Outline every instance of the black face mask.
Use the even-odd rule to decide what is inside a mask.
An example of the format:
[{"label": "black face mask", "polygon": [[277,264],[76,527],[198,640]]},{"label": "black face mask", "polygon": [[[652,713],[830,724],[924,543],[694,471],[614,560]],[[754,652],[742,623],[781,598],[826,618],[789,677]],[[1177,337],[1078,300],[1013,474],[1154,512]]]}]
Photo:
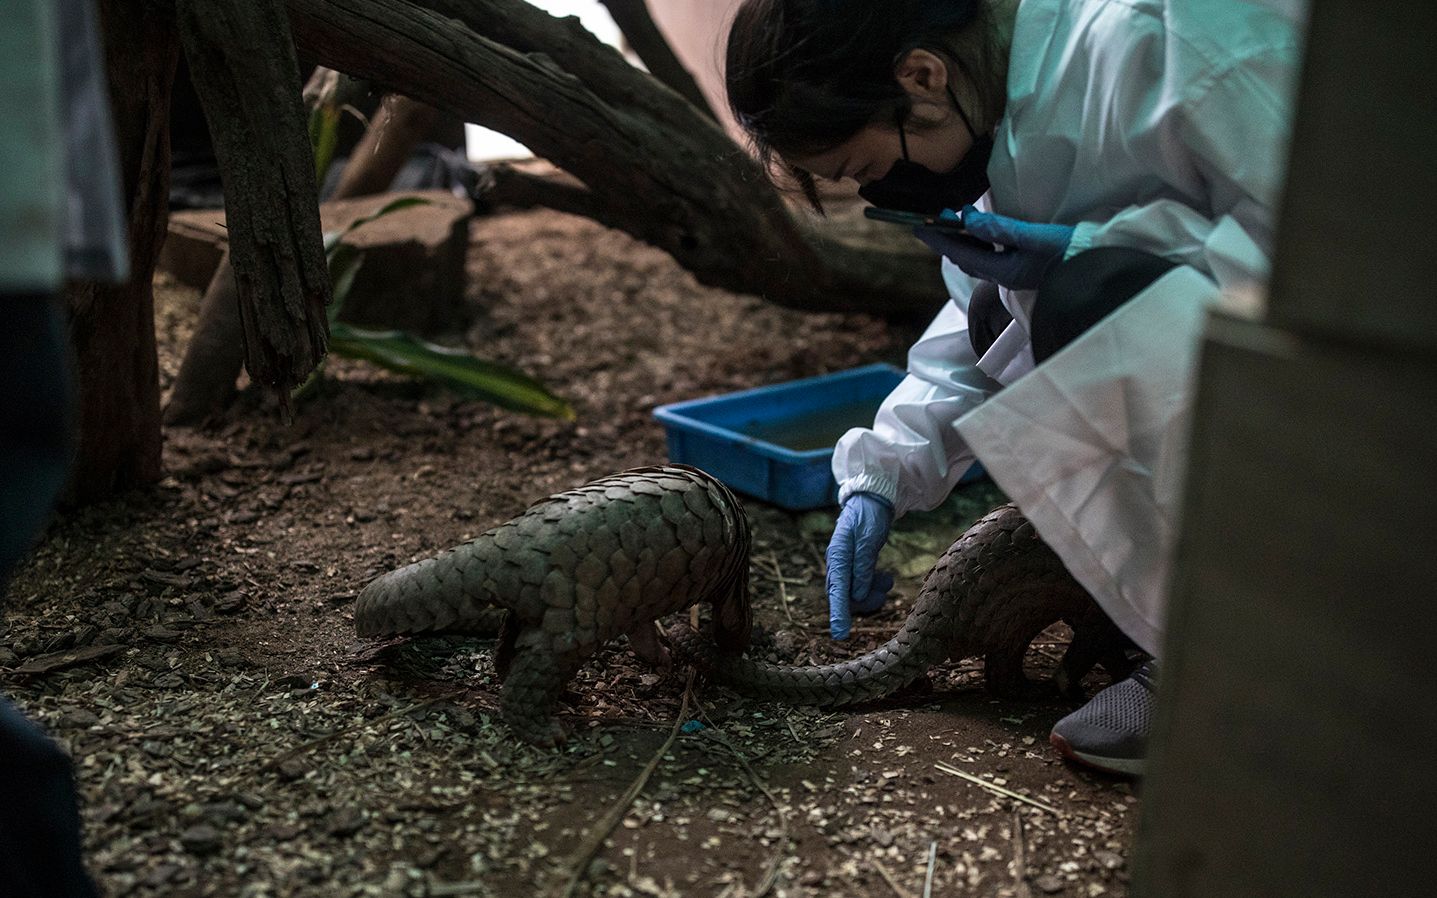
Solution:
[{"label": "black face mask", "polygon": [[979,137],[950,86],[948,92],[960,117],[973,139],[973,145],[952,171],[945,173],[935,172],[910,160],[904,126],[901,116],[898,125],[904,158],[896,162],[885,176],[862,187],[858,192],[865,201],[880,207],[935,216],[947,209],[960,210],[979,199],[989,188],[987,169],[994,145],[990,136]]}]

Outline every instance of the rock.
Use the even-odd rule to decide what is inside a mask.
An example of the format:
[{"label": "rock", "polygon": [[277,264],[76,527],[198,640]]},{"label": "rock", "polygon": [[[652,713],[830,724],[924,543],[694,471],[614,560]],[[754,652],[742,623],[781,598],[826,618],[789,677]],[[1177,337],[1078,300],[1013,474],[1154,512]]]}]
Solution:
[{"label": "rock", "polygon": [[1125,859],[1120,855],[1115,852],[1103,850],[1098,850],[1093,853],[1093,857],[1104,869],[1111,870],[1117,870],[1123,868],[1126,863]]},{"label": "rock", "polygon": [[1061,879],[1054,875],[1050,874],[1044,874],[1036,879],[1034,883],[1040,890],[1046,894],[1056,894],[1065,891],[1065,885]]},{"label": "rock", "polygon": [[301,827],[293,824],[284,823],[280,824],[274,824],[262,831],[263,837],[274,842],[289,842],[298,837],[302,831]]},{"label": "rock", "polygon": [[202,856],[212,854],[220,850],[223,844],[220,832],[212,825],[201,823],[186,829],[180,836],[180,843],[189,853]]},{"label": "rock", "polygon": [[181,870],[178,866],[171,864],[162,864],[150,870],[143,879],[143,883],[150,888],[159,888],[169,882]]},{"label": "rock", "polygon": [[85,729],[98,725],[100,721],[97,715],[86,709],[75,709],[62,714],[57,721],[60,728],[69,729]]},{"label": "rock", "polygon": [[367,817],[361,808],[351,805],[340,808],[333,813],[327,822],[326,829],[332,835],[339,837],[345,837],[355,834],[367,824]]},{"label": "rock", "polygon": [[133,802],[128,809],[126,816],[131,825],[140,828],[145,828],[157,822],[160,816],[169,806],[165,803],[150,797],[141,797]]},{"label": "rock", "polygon": [[308,766],[298,759],[288,759],[281,763],[278,768],[278,772],[283,779],[290,781],[297,780],[305,776],[309,769]]},{"label": "rock", "polygon": [[[420,334],[432,334],[461,329],[464,317],[465,267],[472,202],[443,191],[423,191],[328,202],[321,205],[322,226],[327,233],[338,230],[402,197],[419,197],[427,204],[404,209],[362,226],[344,239],[365,254],[364,264],[345,303],[341,318],[348,323],[382,329],[394,328]],[[218,266],[227,245],[224,210],[185,210],[171,213],[168,236],[161,252],[159,268],[174,275],[180,282],[204,291]]]}]

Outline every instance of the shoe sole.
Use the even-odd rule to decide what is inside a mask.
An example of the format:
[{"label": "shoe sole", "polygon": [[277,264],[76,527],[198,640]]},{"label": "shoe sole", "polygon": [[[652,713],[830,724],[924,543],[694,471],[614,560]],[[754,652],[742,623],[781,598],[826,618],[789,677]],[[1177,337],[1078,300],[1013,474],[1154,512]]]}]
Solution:
[{"label": "shoe sole", "polygon": [[1141,758],[1133,759],[1102,757],[1078,751],[1065,739],[1056,733],[1051,733],[1049,743],[1065,758],[1074,762],[1106,773],[1137,778],[1142,778],[1146,760]]}]

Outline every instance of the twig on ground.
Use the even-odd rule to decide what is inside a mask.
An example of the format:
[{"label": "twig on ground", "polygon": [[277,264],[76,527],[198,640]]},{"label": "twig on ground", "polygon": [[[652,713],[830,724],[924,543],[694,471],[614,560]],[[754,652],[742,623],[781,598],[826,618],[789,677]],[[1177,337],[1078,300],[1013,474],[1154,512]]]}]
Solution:
[{"label": "twig on ground", "polygon": [[1015,898],[1032,898],[1032,891],[1027,881],[1026,874],[1026,844],[1023,821],[1020,810],[1015,805],[1013,812],[1014,864]]},{"label": "twig on ground", "polygon": [[826,573],[826,561],[825,552],[812,542],[805,539],[804,544],[815,559],[815,563],[820,574]]},{"label": "twig on ground", "polygon": [[888,869],[879,861],[875,859],[873,862],[880,875],[895,893],[901,898],[913,898],[913,896],[899,884]]},{"label": "twig on ground", "polygon": [[791,721],[790,717],[786,716],[783,718],[787,727],[795,742],[800,745],[805,744],[799,736]]},{"label": "twig on ground", "polygon": [[935,768],[945,773],[956,776],[996,794],[1014,799],[1058,816],[1065,816],[1064,812],[1050,805],[987,781],[940,761],[934,764]]},{"label": "twig on ground", "polygon": [[694,673],[690,672],[683,699],[682,707],[666,740],[626,791],[590,832],[574,857],[571,870],[565,886],[558,894],[564,898],[570,898],[587,874],[590,863],[614,829],[624,818],[633,802],[643,790],[676,740],[688,716],[694,679]]},{"label": "twig on ground", "polygon": [[923,898],[932,898],[932,891],[936,865],[936,858],[937,842],[934,841],[930,843],[925,881],[923,892]]},{"label": "twig on ground", "polygon": [[791,612],[789,596],[786,587],[786,580],[776,554],[766,557],[773,569],[779,589],[782,607],[787,620],[791,625],[795,622]]}]

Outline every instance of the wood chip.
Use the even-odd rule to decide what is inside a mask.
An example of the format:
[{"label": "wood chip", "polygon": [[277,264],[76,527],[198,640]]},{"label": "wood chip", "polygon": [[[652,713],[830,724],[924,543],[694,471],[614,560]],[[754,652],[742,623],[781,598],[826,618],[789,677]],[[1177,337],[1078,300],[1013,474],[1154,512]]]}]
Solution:
[{"label": "wood chip", "polygon": [[32,676],[43,675],[95,661],[111,657],[125,651],[128,647],[124,645],[108,644],[56,652],[32,658],[14,670],[14,673]]}]

